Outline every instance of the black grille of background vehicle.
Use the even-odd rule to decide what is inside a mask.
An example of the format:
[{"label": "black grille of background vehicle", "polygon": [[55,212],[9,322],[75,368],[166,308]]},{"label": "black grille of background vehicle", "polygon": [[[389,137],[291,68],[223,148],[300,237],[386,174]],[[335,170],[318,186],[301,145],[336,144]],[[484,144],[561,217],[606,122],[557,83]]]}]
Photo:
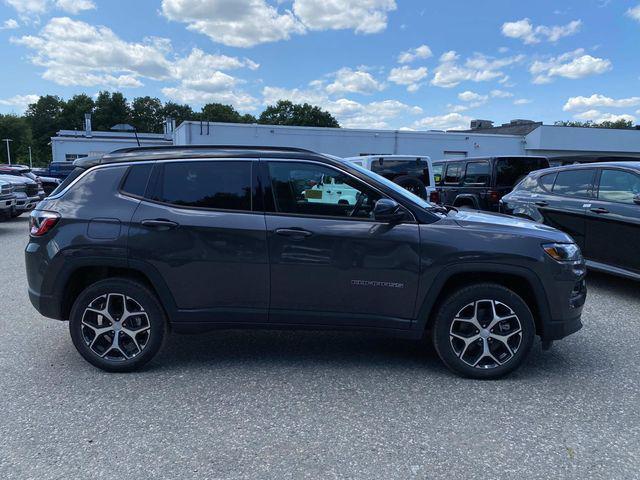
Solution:
[{"label": "black grille of background vehicle", "polygon": [[37,196],[38,194],[38,185],[36,184],[28,184],[26,187],[26,192],[28,196]]},{"label": "black grille of background vehicle", "polygon": [[13,190],[12,185],[8,184],[7,184],[0,186],[0,193],[4,194],[8,194],[13,192]]},{"label": "black grille of background vehicle", "polygon": [[26,185],[24,184],[17,184],[19,185],[14,185],[14,191],[17,192],[25,192],[26,190]]}]

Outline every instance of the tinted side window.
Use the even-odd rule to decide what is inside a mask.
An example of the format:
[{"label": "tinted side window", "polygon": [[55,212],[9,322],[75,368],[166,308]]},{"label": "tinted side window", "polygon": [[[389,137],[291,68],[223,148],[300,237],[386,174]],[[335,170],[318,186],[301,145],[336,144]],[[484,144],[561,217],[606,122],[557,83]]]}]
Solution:
[{"label": "tinted side window", "polygon": [[439,163],[441,164],[433,164],[433,174],[436,185],[438,185],[442,183],[443,177],[444,164]]},{"label": "tinted side window", "polygon": [[634,204],[634,197],[640,194],[640,176],[634,174],[629,172],[618,170],[604,169],[601,174],[599,188],[598,198],[601,200],[629,204]]},{"label": "tinted side window", "polygon": [[[378,192],[359,181],[335,169],[311,163],[281,162],[273,162],[268,165],[277,212],[306,215],[344,217],[371,218],[374,205],[381,196]],[[353,212],[357,204],[358,210]]]},{"label": "tinted side window", "polygon": [[467,164],[465,177],[464,182],[466,184],[485,185],[489,183],[490,173],[489,162],[482,162],[471,162]]},{"label": "tinted side window", "polygon": [[572,169],[564,171],[558,173],[553,189],[553,193],[569,196],[578,197],[590,197],[593,189],[593,179],[595,171],[594,169]]},{"label": "tinted side window", "polygon": [[460,180],[462,168],[462,164],[458,163],[449,163],[447,166],[444,182],[447,184],[458,184]]},{"label": "tinted side window", "polygon": [[557,173],[550,173],[552,174],[548,174],[541,176],[539,182],[543,189],[548,191],[551,192],[556,179]]},{"label": "tinted side window", "polygon": [[184,162],[171,162],[163,164],[163,170],[154,199],[162,202],[185,207],[236,210],[251,211],[251,161],[186,161]]},{"label": "tinted side window", "polygon": [[57,194],[63,190],[77,178],[87,170],[77,167],[60,183],[50,195],[53,196]]},{"label": "tinted side window", "polygon": [[124,181],[121,188],[122,192],[132,195],[142,197],[144,196],[149,178],[153,165],[151,164],[146,164],[142,165],[137,165],[129,167]]},{"label": "tinted side window", "polygon": [[523,181],[519,183],[515,190],[518,190],[532,192],[540,192],[541,190],[538,183],[538,179],[528,176]]},{"label": "tinted side window", "polygon": [[496,185],[500,187],[512,187],[520,181],[524,177],[533,171],[544,168],[548,168],[549,164],[545,158],[535,157],[528,158],[526,157],[515,157],[511,158],[500,158],[496,160]]}]

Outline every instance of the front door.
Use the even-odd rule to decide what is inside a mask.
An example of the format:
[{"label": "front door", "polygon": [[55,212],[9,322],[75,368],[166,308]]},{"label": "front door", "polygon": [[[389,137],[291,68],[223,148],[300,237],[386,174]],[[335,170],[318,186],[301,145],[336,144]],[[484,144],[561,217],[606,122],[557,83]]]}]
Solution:
[{"label": "front door", "polygon": [[[270,322],[281,323],[408,328],[415,313],[420,261],[420,242],[418,226],[407,211],[408,222],[392,226],[375,221],[372,217],[373,207],[382,194],[345,172],[320,163],[296,161],[267,161],[265,171],[270,187],[265,194],[273,201],[272,212],[266,214],[266,221],[271,271]],[[355,202],[343,202],[337,197],[330,201],[307,200],[308,192],[324,177],[333,177],[334,182],[355,193]]]},{"label": "front door", "polygon": [[158,162],[152,177],[146,199],[142,200],[132,220],[129,237],[129,249],[131,262],[141,262],[155,271],[166,285],[181,315],[180,319],[208,322],[262,322],[267,320],[269,278],[266,235],[263,211],[254,211],[252,185],[252,161],[201,160]]},{"label": "front door", "polygon": [[611,266],[625,269],[640,273],[640,206],[634,202],[634,198],[640,194],[640,176],[633,172],[620,169],[604,168],[600,172],[597,197],[588,209],[587,218],[585,256],[589,259]]}]

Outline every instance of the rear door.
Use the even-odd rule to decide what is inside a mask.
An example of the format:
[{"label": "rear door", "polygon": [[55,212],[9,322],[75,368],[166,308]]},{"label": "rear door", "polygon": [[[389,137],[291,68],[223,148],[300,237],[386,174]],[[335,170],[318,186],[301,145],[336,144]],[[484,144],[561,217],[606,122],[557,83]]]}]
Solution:
[{"label": "rear door", "polygon": [[[408,328],[414,316],[420,263],[420,244],[419,229],[408,212],[408,222],[392,226],[375,221],[372,217],[373,205],[383,194],[349,174],[326,164],[310,161],[264,160],[266,184],[271,185],[265,196],[267,233],[269,246],[271,285],[270,322],[281,323]],[[330,176],[357,193],[358,206],[337,201],[307,202],[305,193],[321,176]]]},{"label": "rear door", "polygon": [[584,250],[585,242],[586,214],[593,200],[594,182],[596,169],[590,168],[572,169],[558,171],[552,190],[552,195],[547,195],[536,201],[540,212],[544,218],[544,223],[559,229],[572,236],[579,246]]},{"label": "rear door", "polygon": [[155,273],[167,287],[183,320],[225,322],[260,322],[267,321],[269,276],[265,224],[261,204],[261,197],[254,194],[258,184],[254,179],[254,160],[188,160],[159,162],[154,170],[147,193],[134,214],[129,236],[130,262],[139,264]]},{"label": "rear door", "polygon": [[490,178],[490,163],[485,159],[480,161],[469,161],[466,165],[463,181],[463,186],[461,190],[461,195],[468,195],[469,200],[473,201],[474,207],[483,210],[489,206],[488,197],[488,186]]},{"label": "rear door", "polygon": [[635,171],[613,168],[602,168],[599,173],[597,194],[586,214],[586,242],[584,252],[588,259],[608,265],[640,273],[640,206],[634,202],[635,196],[640,194],[640,176]]},{"label": "rear door", "polygon": [[465,162],[447,162],[445,170],[442,190],[443,194],[442,203],[446,205],[452,205],[460,192],[461,183]]}]

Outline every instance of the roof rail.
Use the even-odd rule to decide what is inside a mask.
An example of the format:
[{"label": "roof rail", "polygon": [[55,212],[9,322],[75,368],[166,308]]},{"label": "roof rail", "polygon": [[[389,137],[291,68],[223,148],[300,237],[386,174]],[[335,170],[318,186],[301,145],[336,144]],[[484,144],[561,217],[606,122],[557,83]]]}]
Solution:
[{"label": "roof rail", "polygon": [[310,153],[318,153],[307,149],[292,147],[264,146],[240,145],[173,145],[171,146],[156,146],[132,147],[115,150],[105,155],[105,157],[127,153],[160,152],[176,150],[212,150],[216,149],[223,150],[255,150],[278,151],[284,151]]}]

